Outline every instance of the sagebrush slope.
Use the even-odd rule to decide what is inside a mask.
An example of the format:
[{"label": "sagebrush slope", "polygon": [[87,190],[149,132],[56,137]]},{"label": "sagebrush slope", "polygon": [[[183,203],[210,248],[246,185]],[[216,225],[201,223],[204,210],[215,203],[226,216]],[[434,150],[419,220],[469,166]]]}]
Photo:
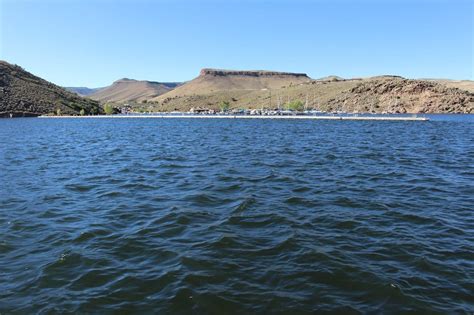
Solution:
[{"label": "sagebrush slope", "polygon": [[97,114],[102,112],[102,110],[97,102],[89,99],[83,98],[56,85],[38,77],[26,71],[19,66],[10,64],[4,61],[0,61],[0,116],[34,116],[57,113],[73,115],[79,114],[82,109],[85,114]]}]

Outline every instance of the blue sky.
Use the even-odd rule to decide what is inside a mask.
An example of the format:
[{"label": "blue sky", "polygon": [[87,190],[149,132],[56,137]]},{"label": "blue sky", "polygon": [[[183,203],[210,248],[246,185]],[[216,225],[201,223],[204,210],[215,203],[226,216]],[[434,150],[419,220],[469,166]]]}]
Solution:
[{"label": "blue sky", "polygon": [[394,74],[412,78],[434,77],[458,79],[474,79],[473,42],[473,24],[474,14],[473,1],[455,0],[385,0],[337,1],[321,0],[226,1],[208,0],[193,1],[151,0],[0,0],[0,59],[20,65],[27,70],[59,85],[96,87],[108,85],[114,80],[124,77],[160,81],[182,81],[194,78],[202,67],[237,69],[261,69],[304,72],[315,78],[333,74],[345,77],[362,77],[383,74]]}]

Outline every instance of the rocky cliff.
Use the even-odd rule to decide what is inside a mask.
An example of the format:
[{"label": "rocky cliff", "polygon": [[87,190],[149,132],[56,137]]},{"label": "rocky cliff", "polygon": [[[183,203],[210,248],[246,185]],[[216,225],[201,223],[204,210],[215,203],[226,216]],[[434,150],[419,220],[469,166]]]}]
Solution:
[{"label": "rocky cliff", "polygon": [[264,77],[262,76],[269,77],[294,77],[303,78],[309,81],[309,77],[304,73],[279,72],[275,71],[257,70],[233,70],[215,69],[205,68],[200,71],[200,76],[241,76],[260,77]]},{"label": "rocky cliff", "polygon": [[35,116],[46,114],[58,113],[72,115],[79,114],[82,109],[85,114],[94,114],[101,113],[102,109],[97,102],[89,99],[83,98],[60,87],[38,77],[26,71],[19,66],[10,64],[4,61],[0,61],[0,117]]}]

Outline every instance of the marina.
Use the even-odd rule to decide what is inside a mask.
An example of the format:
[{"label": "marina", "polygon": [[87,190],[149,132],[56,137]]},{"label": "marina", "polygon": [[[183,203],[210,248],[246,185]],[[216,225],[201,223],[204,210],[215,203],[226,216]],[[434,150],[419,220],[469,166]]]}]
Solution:
[{"label": "marina", "polygon": [[428,117],[406,116],[350,116],[352,115],[345,116],[301,115],[189,115],[183,114],[179,115],[173,114],[157,114],[153,115],[106,115],[84,116],[39,116],[39,118],[50,118],[59,119],[64,118],[87,119],[96,119],[100,118],[111,119],[128,119],[132,118],[134,119],[138,118],[143,119],[289,119],[312,120],[351,120],[374,121],[429,121]]}]

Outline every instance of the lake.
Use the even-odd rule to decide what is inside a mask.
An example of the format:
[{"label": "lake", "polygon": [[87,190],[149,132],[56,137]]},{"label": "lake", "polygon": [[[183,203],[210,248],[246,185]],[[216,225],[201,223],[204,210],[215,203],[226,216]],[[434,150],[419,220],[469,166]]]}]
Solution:
[{"label": "lake", "polygon": [[473,313],[474,306],[474,115],[435,115],[430,122],[161,119],[3,119],[0,124],[0,313],[170,313],[217,314],[338,312],[343,313],[394,313],[407,312]]}]

